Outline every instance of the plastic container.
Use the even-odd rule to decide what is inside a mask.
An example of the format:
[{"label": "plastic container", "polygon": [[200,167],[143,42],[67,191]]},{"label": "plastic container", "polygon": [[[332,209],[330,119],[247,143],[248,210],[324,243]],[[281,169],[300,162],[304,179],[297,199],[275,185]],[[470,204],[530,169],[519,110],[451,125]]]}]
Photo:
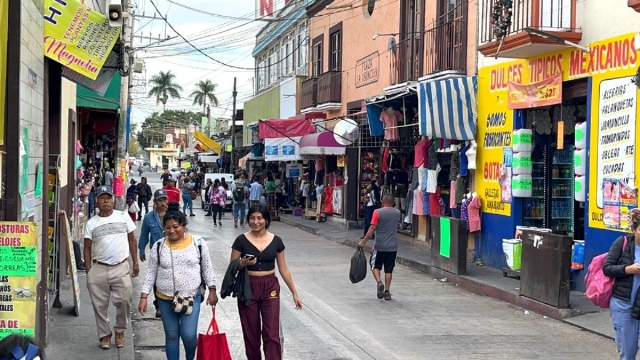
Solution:
[{"label": "plastic container", "polygon": [[512,196],[515,197],[526,198],[532,196],[532,179],[531,175],[512,175]]},{"label": "plastic container", "polygon": [[512,165],[512,169],[513,175],[531,175],[533,171],[532,160],[532,152],[514,152],[513,156]]},{"label": "plastic container", "polygon": [[522,241],[519,239],[503,239],[502,245],[507,265],[509,268],[516,271],[521,269],[522,245]]},{"label": "plastic container", "polygon": [[514,152],[529,152],[533,151],[533,131],[529,129],[519,129],[513,131],[512,146]]},{"label": "plastic container", "polygon": [[582,202],[586,202],[586,177],[584,176],[576,175],[574,181],[574,195],[575,201]]},{"label": "plastic container", "polygon": [[585,122],[580,122],[575,125],[575,131],[574,135],[575,141],[575,146],[576,148],[585,149],[587,148],[587,123]]},{"label": "plastic container", "polygon": [[585,149],[576,149],[574,152],[574,169],[575,175],[579,175],[583,176],[586,175],[587,150]]},{"label": "plastic container", "polygon": [[584,269],[585,253],[585,240],[575,240],[574,243],[572,255],[572,270],[580,270]]}]

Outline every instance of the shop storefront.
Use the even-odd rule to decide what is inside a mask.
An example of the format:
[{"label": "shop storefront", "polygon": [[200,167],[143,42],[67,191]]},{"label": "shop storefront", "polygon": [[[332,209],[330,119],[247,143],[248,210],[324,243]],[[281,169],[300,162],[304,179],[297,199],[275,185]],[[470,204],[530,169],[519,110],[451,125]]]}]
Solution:
[{"label": "shop storefront", "polygon": [[[482,233],[480,255],[485,264],[495,268],[502,268],[505,264],[502,241],[514,238],[517,226],[527,226],[547,229],[551,232],[570,236],[585,243],[585,268],[593,257],[607,251],[614,240],[627,230],[629,209],[637,207],[637,192],[635,184],[635,167],[638,161],[635,155],[637,116],[638,53],[633,33],[592,43],[589,53],[572,48],[534,58],[514,61],[480,69],[478,91],[479,114],[478,131],[477,188],[482,201],[482,228],[491,230]],[[576,271],[576,283],[580,288],[583,275]]]}]

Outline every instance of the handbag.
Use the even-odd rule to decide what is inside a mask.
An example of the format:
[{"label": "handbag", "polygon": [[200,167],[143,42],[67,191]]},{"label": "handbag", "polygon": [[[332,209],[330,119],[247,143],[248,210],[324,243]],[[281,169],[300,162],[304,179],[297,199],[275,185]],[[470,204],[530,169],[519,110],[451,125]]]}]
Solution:
[{"label": "handbag", "polygon": [[192,200],[196,200],[197,198],[197,192],[195,190],[191,190],[190,193],[191,198]]},{"label": "handbag", "polygon": [[173,311],[180,314],[191,315],[193,311],[194,301],[194,296],[184,296],[179,293],[179,291],[176,291],[175,278],[175,270],[173,264],[173,255],[171,247],[169,245],[171,261],[172,274],[174,289],[174,298],[172,302]]},{"label": "handbag", "polygon": [[129,207],[128,211],[131,213],[137,213],[141,210],[140,209],[135,201],[134,203],[133,201]]},{"label": "handbag", "polygon": [[197,350],[197,360],[232,360],[227,339],[225,333],[220,333],[215,316],[215,307],[212,307],[213,315],[207,333],[198,335]]}]

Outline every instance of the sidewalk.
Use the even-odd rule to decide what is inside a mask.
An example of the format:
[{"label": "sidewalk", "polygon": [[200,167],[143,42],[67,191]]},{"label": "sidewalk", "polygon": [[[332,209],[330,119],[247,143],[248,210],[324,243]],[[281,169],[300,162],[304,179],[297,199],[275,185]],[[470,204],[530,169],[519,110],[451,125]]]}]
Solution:
[{"label": "sidewalk", "polygon": [[[431,249],[415,247],[400,242],[398,251],[397,262],[410,268],[430,275],[435,279],[448,282],[468,291],[500,300],[522,308],[578,327],[584,330],[612,339],[614,335],[610,319],[609,312],[595,306],[580,292],[575,291],[571,292],[571,309],[560,309],[519,295],[520,280],[504,277],[502,271],[469,263],[467,265],[467,274],[458,276],[431,266]],[[355,248],[359,242],[362,234],[362,230],[347,230],[338,225],[327,222],[321,223],[289,215],[281,215],[281,222],[288,225],[293,226],[335,242]],[[371,251],[368,245],[366,251]]]}]

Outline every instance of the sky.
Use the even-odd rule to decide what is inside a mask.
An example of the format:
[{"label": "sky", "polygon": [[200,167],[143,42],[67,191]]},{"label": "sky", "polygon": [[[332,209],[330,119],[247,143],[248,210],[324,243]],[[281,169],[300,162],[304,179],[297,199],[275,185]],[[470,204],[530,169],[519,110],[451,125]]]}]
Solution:
[{"label": "sky", "polygon": [[[134,36],[142,35],[145,39],[135,38],[136,59],[145,61],[145,71],[141,74],[135,74],[135,84],[143,84],[145,77],[147,84],[153,75],[161,71],[170,71],[175,74],[177,83],[183,87],[182,99],[169,99],[166,105],[167,110],[203,111],[202,107],[192,105],[193,101],[189,96],[195,89],[195,84],[200,80],[209,79],[217,85],[216,95],[219,102],[219,107],[211,107],[211,118],[219,117],[232,118],[232,97],[233,79],[237,76],[237,108],[241,109],[245,101],[253,96],[254,60],[250,53],[255,45],[255,36],[265,22],[253,21],[255,14],[255,0],[129,0],[135,7],[136,20],[134,27]],[[149,85],[145,86],[136,86],[133,90],[132,123],[140,124],[155,111],[162,112],[162,104],[156,105],[156,99],[148,97]],[[155,20],[150,18],[156,13],[153,4],[157,6],[161,13],[175,30],[212,58],[221,62],[245,69],[239,69],[221,65],[201,54],[188,44],[157,15]],[[158,34],[163,38],[170,35],[172,39],[158,43]],[[181,4],[195,10],[185,8]],[[152,33],[152,41],[148,40]]]}]

